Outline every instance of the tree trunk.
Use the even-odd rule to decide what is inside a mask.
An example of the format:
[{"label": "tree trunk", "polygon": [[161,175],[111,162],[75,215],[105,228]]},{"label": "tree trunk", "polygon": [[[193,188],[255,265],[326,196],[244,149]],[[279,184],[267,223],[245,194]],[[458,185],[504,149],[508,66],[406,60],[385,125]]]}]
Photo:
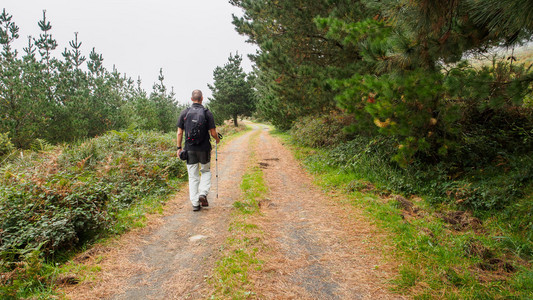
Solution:
[{"label": "tree trunk", "polygon": [[237,116],[238,115],[234,115],[233,118],[234,126],[237,127],[238,127]]}]

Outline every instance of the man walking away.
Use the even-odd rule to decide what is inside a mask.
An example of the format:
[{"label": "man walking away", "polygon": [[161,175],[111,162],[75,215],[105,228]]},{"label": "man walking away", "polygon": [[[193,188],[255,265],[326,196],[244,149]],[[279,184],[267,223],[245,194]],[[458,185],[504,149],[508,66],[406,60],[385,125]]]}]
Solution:
[{"label": "man walking away", "polygon": [[[179,158],[182,151],[187,151],[187,167],[189,179],[189,194],[191,203],[193,207],[193,211],[198,211],[203,207],[208,206],[207,196],[211,185],[211,174],[210,170],[211,150],[210,136],[214,138],[217,144],[220,142],[216,129],[214,118],[212,113],[202,105],[203,97],[201,90],[193,90],[191,99],[193,103],[192,106],[182,111],[179,117],[177,135],[177,153]],[[182,139],[185,131],[185,146],[182,150]]]}]

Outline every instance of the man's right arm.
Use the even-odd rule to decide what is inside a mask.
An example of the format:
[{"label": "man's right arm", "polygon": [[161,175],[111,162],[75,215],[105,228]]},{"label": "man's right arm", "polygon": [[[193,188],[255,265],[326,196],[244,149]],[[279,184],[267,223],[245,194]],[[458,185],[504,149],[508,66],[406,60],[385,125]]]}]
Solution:
[{"label": "man's right arm", "polygon": [[183,133],[183,129],[178,127],[177,134],[177,154],[179,158],[179,155],[183,149],[182,148]]},{"label": "man's right arm", "polygon": [[209,130],[211,135],[215,140],[217,144],[220,142],[220,139],[216,130],[216,128],[213,128]]},{"label": "man's right arm", "polygon": [[216,130],[216,126],[212,112],[208,110],[207,112],[209,131],[210,135],[214,138],[217,144],[220,142],[220,139],[218,134]]}]

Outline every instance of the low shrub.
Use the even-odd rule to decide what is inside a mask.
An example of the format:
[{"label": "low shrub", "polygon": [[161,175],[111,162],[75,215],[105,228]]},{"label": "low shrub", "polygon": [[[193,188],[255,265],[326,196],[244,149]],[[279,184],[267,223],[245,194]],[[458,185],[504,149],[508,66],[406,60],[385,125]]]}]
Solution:
[{"label": "low shrub", "polygon": [[530,153],[525,153],[508,156],[504,163],[496,161],[486,165],[482,168],[460,168],[453,164],[444,161],[434,164],[415,162],[405,168],[400,167],[389,159],[389,154],[395,146],[395,142],[390,139],[379,138],[375,139],[359,137],[358,138],[336,148],[329,153],[330,164],[334,164],[358,173],[365,177],[381,183],[385,188],[409,194],[420,194],[428,196],[433,202],[452,201],[456,204],[474,210],[498,210],[506,207],[525,195],[524,191],[533,181],[533,164]]},{"label": "low shrub", "polygon": [[47,285],[51,284],[57,277],[57,269],[52,265],[45,263],[42,256],[42,252],[41,252],[38,247],[19,250],[12,252],[2,252],[0,263],[0,271],[2,271],[0,278],[0,295],[1,299],[35,299],[30,296],[36,291],[40,290],[42,291],[47,289]]},{"label": "low shrub", "polygon": [[14,145],[12,144],[10,139],[7,133],[0,133],[0,157],[1,157],[9,153],[14,150]]},{"label": "low shrub", "polygon": [[47,152],[33,153],[14,159],[3,166],[0,173],[0,252],[12,252],[18,249],[32,248],[38,245],[47,258],[60,251],[65,251],[93,239],[106,232],[112,231],[120,211],[138,203],[144,196],[168,194],[171,190],[167,179],[181,177],[186,174],[184,164],[176,157],[174,134],[163,135],[152,132],[119,132],[113,131],[103,136],[86,141],[78,145],[59,147]]},{"label": "low shrub", "polygon": [[223,135],[224,136],[229,136],[234,134],[240,132],[247,130],[247,126],[240,122],[237,128],[232,124],[234,123],[225,123],[222,125],[217,127],[217,132]]},{"label": "low shrub", "polygon": [[[478,216],[489,216],[503,212],[514,218],[511,211],[517,211],[517,206],[522,211],[533,211],[533,203],[521,200],[528,195],[528,191],[533,185],[533,153],[529,152],[513,153],[500,152],[501,158],[476,167],[467,167],[447,161],[442,161],[432,164],[418,160],[405,167],[401,167],[390,159],[391,155],[399,141],[389,137],[373,137],[357,136],[356,138],[330,149],[325,149],[307,157],[308,165],[326,166],[339,169],[347,173],[353,174],[357,179],[371,182],[382,192],[394,192],[406,195],[418,195],[423,196],[432,204],[446,203],[461,209],[468,209]],[[524,214],[518,218],[529,221],[525,224],[533,224],[533,218],[531,214]],[[512,222],[517,224],[515,229],[522,231],[524,222]]]},{"label": "low shrub", "polygon": [[312,147],[320,147],[337,145],[350,139],[354,135],[351,135],[344,129],[353,122],[353,118],[336,112],[331,112],[333,113],[321,116],[308,116],[300,118],[294,125],[291,130],[291,134],[296,141],[301,144]]}]

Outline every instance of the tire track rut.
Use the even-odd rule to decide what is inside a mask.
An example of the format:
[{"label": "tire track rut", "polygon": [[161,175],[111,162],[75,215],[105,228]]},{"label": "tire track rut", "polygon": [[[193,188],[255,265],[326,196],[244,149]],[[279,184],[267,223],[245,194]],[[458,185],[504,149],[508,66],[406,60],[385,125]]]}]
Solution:
[{"label": "tire track rut", "polygon": [[92,256],[103,256],[102,262],[93,257],[94,264],[100,266],[99,279],[93,282],[88,282],[66,290],[67,297],[74,299],[200,299],[205,298],[205,280],[210,274],[219,255],[219,247],[223,244],[226,237],[232,203],[241,196],[240,183],[248,161],[249,152],[248,147],[250,136],[258,129],[254,129],[231,141],[218,151],[219,170],[219,199],[215,198],[217,186],[215,174],[215,150],[212,154],[212,187],[208,197],[210,206],[198,212],[193,212],[188,197],[188,188],[185,184],[172,200],[165,205],[164,216],[156,215],[150,216],[147,227],[139,230],[134,230],[124,235],[113,245],[92,252]]},{"label": "tire track rut", "polygon": [[379,235],[368,223],[358,218],[352,207],[340,205],[313,185],[312,180],[294,158],[291,152],[284,147],[278,139],[272,137],[266,131],[261,134],[257,148],[258,159],[270,192],[262,207],[263,216],[260,227],[265,229],[265,244],[269,250],[259,256],[265,262],[263,271],[255,274],[254,280],[258,294],[267,299],[402,299],[397,295],[392,294],[386,290],[386,280],[391,276],[384,268],[379,250],[371,250],[366,243]]}]

